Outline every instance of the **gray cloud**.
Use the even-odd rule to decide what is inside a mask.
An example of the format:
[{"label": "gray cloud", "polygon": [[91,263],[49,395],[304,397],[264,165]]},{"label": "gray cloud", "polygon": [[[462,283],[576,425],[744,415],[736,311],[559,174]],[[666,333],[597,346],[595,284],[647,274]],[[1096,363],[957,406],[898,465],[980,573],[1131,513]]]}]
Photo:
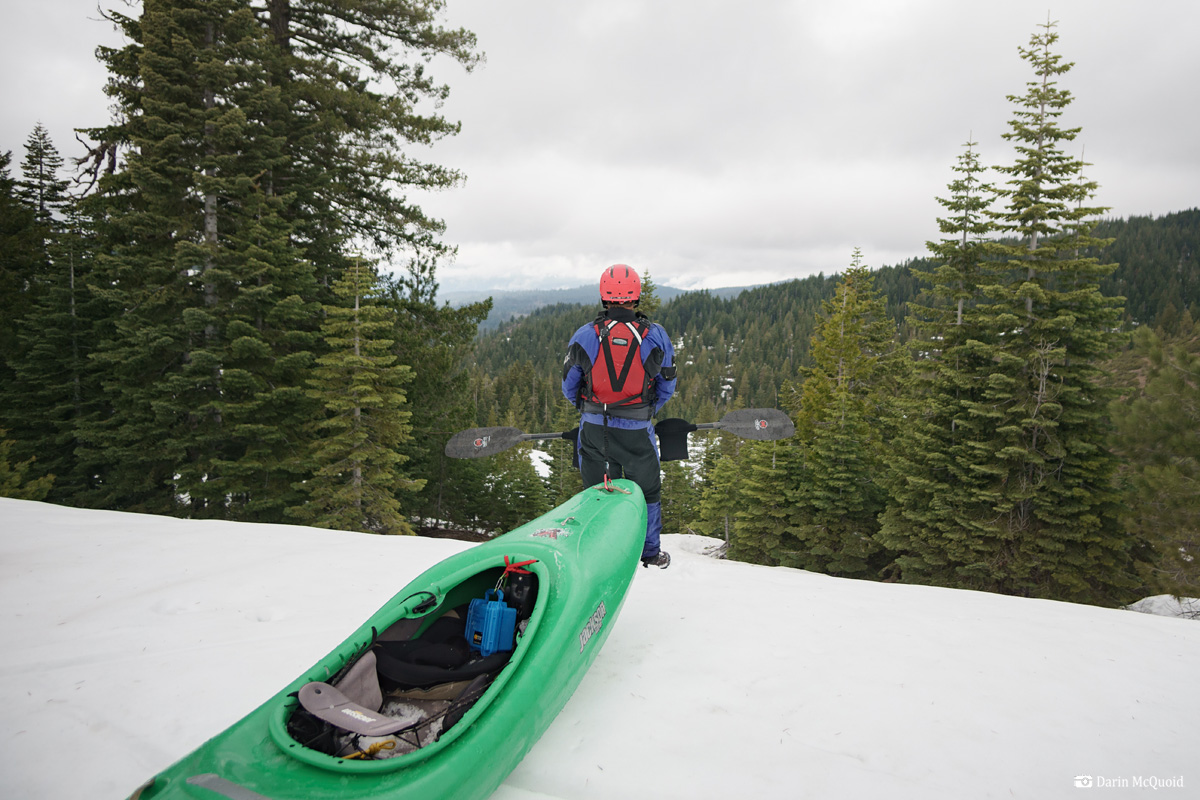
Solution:
[{"label": "gray cloud", "polygon": [[[974,136],[985,164],[1004,163],[1012,149],[1002,138],[1012,109],[1005,95],[1021,95],[1033,74],[1017,53],[1046,17],[1046,4],[1029,0],[987,4],[941,0],[816,2],[689,0],[448,0],[448,24],[475,30],[489,60],[469,76],[453,63],[435,63],[436,74],[453,87],[443,112],[463,122],[463,133],[421,154],[467,173],[463,187],[417,199],[447,223],[447,239],[460,248],[457,259],[439,272],[444,288],[568,286],[591,281],[608,262],[625,261],[650,270],[661,284],[715,286],[784,279],[845,267],[856,245],[872,267],[923,254],[925,241],[937,237],[936,217],[962,143]],[[1056,50],[1077,66],[1060,80],[1076,97],[1063,122],[1081,128],[1090,176],[1102,185],[1097,200],[1118,216],[1170,212],[1200,205],[1200,151],[1195,141],[1200,53],[1192,40],[1200,25],[1200,5],[1183,1],[1061,0],[1050,10],[1061,38]],[[66,153],[70,126],[94,124],[103,118],[102,74],[90,51],[108,30],[91,8],[74,0],[19,4],[27,24],[6,34],[20,48],[3,56],[7,75],[18,62],[31,80],[10,88],[0,147],[18,149],[36,118],[44,119]],[[51,15],[73,33],[59,45]]]},{"label": "gray cloud", "polygon": [[[477,32],[490,60],[481,71],[453,81],[455,95],[446,110],[464,119],[464,134],[440,149],[471,176],[464,189],[432,199],[460,250],[457,262],[442,272],[447,284],[510,281],[514,285],[571,285],[617,259],[644,265],[663,282],[711,286],[793,277],[845,267],[856,245],[875,266],[922,254],[925,240],[936,238],[937,195],[943,194],[962,144],[973,136],[986,163],[1002,163],[1012,156],[1003,136],[1012,109],[1005,95],[1022,93],[1033,74],[1017,53],[1047,16],[1041,3],[965,4],[942,0],[902,3],[551,2],[462,2],[451,9],[452,18]],[[1068,2],[1055,9],[1060,53],[1077,64],[1061,81],[1076,97],[1064,123],[1084,128],[1078,143],[1102,187],[1097,200],[1118,215],[1164,213],[1196,205],[1200,155],[1192,142],[1196,110],[1190,76],[1200,74],[1200,58],[1186,39],[1200,13],[1188,3],[1163,3],[1148,9],[1125,2]]]}]

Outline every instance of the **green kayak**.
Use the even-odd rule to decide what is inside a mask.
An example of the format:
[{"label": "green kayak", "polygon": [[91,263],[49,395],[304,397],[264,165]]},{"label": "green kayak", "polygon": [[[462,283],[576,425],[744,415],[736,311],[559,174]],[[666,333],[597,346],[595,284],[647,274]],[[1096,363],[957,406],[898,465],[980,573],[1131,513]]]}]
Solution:
[{"label": "green kayak", "polygon": [[437,563],[409,584],[338,647],[260,707],[137,789],[130,799],[175,798],[250,800],[320,800],[324,798],[486,798],[507,777],[567,703],[611,630],[639,562],[646,524],[646,508],[640,489],[628,480],[617,480],[614,491],[590,488],[552,511],[508,533]]}]

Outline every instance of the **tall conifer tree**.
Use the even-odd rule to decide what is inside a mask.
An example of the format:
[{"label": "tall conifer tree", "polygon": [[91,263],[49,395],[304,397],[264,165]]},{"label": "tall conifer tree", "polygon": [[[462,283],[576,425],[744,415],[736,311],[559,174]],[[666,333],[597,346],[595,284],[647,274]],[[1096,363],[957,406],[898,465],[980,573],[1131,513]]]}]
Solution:
[{"label": "tall conifer tree", "polygon": [[838,284],[834,298],[824,304],[824,316],[812,340],[810,351],[813,363],[791,408],[797,424],[795,470],[789,481],[793,507],[788,521],[785,565],[848,576],[871,576],[879,569],[873,558],[880,546],[874,541],[878,526],[876,518],[885,503],[882,484],[884,407],[892,391],[891,374],[896,356],[895,327],[886,314],[884,302],[874,287],[871,275],[856,248],[851,263]]},{"label": "tall conifer tree", "polygon": [[[937,484],[910,480],[897,493],[910,514],[894,511],[886,521],[884,538],[904,553],[897,562],[905,577],[1015,594],[1110,604],[1126,599],[1135,582],[1130,545],[1119,528],[1113,482],[1115,460],[1106,448],[1108,394],[1100,382],[1100,360],[1108,354],[1120,319],[1121,298],[1104,297],[1098,283],[1116,267],[1082,255],[1084,251],[1107,243],[1089,235],[1102,208],[1089,205],[1097,184],[1083,178],[1083,162],[1062,150],[1080,131],[1059,124],[1072,95],[1057,82],[1072,66],[1052,50],[1059,37],[1050,21],[1019,52],[1035,73],[1024,95],[1009,97],[1015,108],[1006,138],[1015,144],[1016,162],[998,168],[1006,180],[998,190],[1002,207],[990,213],[992,229],[1000,239],[987,247],[997,260],[986,264],[978,279],[979,304],[965,315],[967,340],[950,330],[959,346],[945,351],[939,367],[958,411],[928,431],[924,444],[937,460],[929,463],[961,491],[937,504]],[[937,505],[938,523],[923,535],[914,531],[920,515],[910,511],[927,498]],[[942,391],[932,413],[940,413],[948,396]]]},{"label": "tall conifer tree", "polygon": [[1005,414],[995,430],[997,453],[1008,470],[999,483],[990,532],[996,546],[989,572],[1002,590],[1083,601],[1115,603],[1127,598],[1135,583],[1128,545],[1118,524],[1113,483],[1115,460],[1106,447],[1108,393],[1101,387],[1099,362],[1110,352],[1121,315],[1122,299],[1103,296],[1098,283],[1117,266],[1081,256],[1081,250],[1108,244],[1090,235],[1102,208],[1088,205],[1098,185],[1083,178],[1084,163],[1062,150],[1081,130],[1061,127],[1060,118],[1073,97],[1057,82],[1072,66],[1053,50],[1059,38],[1051,21],[1019,53],[1036,73],[1025,94],[1008,98],[1016,106],[1005,137],[1016,145],[1016,162],[998,169],[1007,179],[1000,193],[1004,204],[995,217],[997,231],[1005,240],[994,249],[1009,263],[1005,282],[985,287],[992,329],[1003,335],[993,401]]},{"label": "tall conifer tree", "polygon": [[65,216],[70,202],[66,192],[69,182],[62,174],[63,160],[45,128],[39,121],[26,141],[26,153],[21,165],[22,179],[18,184],[18,194],[34,209],[38,222],[49,233]]},{"label": "tall conifer tree", "polygon": [[309,500],[288,511],[296,520],[321,527],[395,534],[412,534],[397,494],[419,490],[424,481],[410,479],[402,468],[406,458],[398,450],[410,437],[410,418],[404,388],[412,378],[411,367],[398,361],[388,337],[394,328],[390,310],[376,302],[381,292],[373,267],[356,263],[333,288],[342,303],[326,306],[322,333],[331,352],[319,358],[307,392],[322,407],[320,418],[311,425],[316,434],[310,455],[314,475],[300,486]]},{"label": "tall conifer tree", "polygon": [[[440,29],[438,2],[345,3],[338,0],[278,0],[259,8],[247,0],[146,0],[138,18],[112,14],[131,42],[123,48],[102,49],[118,114],[112,126],[92,131],[99,191],[87,203],[101,239],[93,290],[114,312],[97,332],[94,363],[105,378],[107,410],[92,414],[82,428],[88,472],[100,479],[87,501],[94,505],[277,522],[299,501],[314,405],[304,386],[324,345],[317,334],[322,304],[337,304],[330,288],[350,263],[345,254],[363,243],[391,253],[408,247],[413,281],[432,286],[431,255],[447,250],[436,238],[442,227],[403,197],[408,186],[441,187],[454,183],[458,173],[414,159],[403,148],[453,133],[458,127],[424,108],[447,92],[426,74],[423,60],[444,52],[472,66],[471,34]],[[460,328],[459,315],[438,314],[433,339]]]},{"label": "tall conifer tree", "polygon": [[995,413],[984,396],[995,365],[993,350],[998,340],[997,332],[981,325],[979,284],[992,266],[987,262],[987,238],[992,228],[987,212],[995,197],[994,188],[982,180],[983,169],[972,142],[967,142],[954,170],[959,176],[949,184],[950,198],[938,198],[948,215],[937,220],[944,239],[926,244],[938,263],[932,270],[914,273],[930,285],[920,300],[909,304],[914,367],[901,399],[907,417],[889,459],[890,504],[881,518],[880,543],[897,553],[894,568],[910,580],[957,586],[969,579],[961,571],[964,563],[976,563],[972,554],[978,533],[974,510],[988,502],[991,479],[998,469],[985,458]]},{"label": "tall conifer tree", "polygon": [[47,499],[58,503],[75,503],[91,484],[91,476],[78,458],[77,427],[89,409],[96,406],[99,395],[95,369],[88,363],[97,304],[86,287],[91,260],[90,246],[86,240],[85,223],[67,192],[68,181],[61,176],[62,159],[45,129],[39,124],[27,141],[20,192],[37,217],[36,234],[40,241],[36,287],[19,319],[19,352],[2,412],[14,440],[15,451],[25,457],[36,456],[35,472],[57,476]]},{"label": "tall conifer tree", "polygon": [[[719,464],[714,479],[732,482],[734,496],[726,500],[728,507],[712,509],[709,513],[719,520],[724,517],[733,521],[728,554],[735,559],[770,565],[791,564],[797,556],[793,549],[796,542],[787,535],[796,500],[795,469],[796,450],[794,441],[776,442],[747,442],[738,443],[736,457],[723,459]],[[710,505],[722,495],[718,493],[706,495]],[[728,473],[736,471],[736,478]]]},{"label": "tall conifer tree", "polygon": [[393,351],[413,368],[414,376],[406,391],[412,416],[412,437],[400,449],[407,456],[409,473],[428,478],[425,487],[410,500],[420,516],[467,525],[473,524],[478,504],[482,504],[482,466],[475,460],[448,459],[442,450],[448,434],[475,425],[476,411],[469,385],[470,376],[464,366],[473,351],[475,334],[491,307],[490,300],[455,308],[436,302],[435,261],[421,257],[420,262],[387,279],[380,301],[394,312]]},{"label": "tall conifer tree", "polygon": [[[278,199],[263,186],[262,177],[282,157],[282,139],[271,128],[283,105],[267,79],[271,42],[243,0],[148,0],[137,20],[116,15],[131,41],[125,48],[103,51],[113,77],[108,85],[121,115],[111,127],[93,132],[99,140],[125,147],[124,162],[102,177],[97,194],[88,201],[103,243],[96,265],[95,291],[121,311],[100,338],[95,360],[105,372],[112,413],[91,420],[83,429],[103,479],[93,503],[188,515],[281,520],[281,497],[267,497],[288,492],[287,454],[277,450],[264,457],[260,449],[297,431],[310,410],[301,403],[302,365],[315,334],[318,292],[311,266],[291,253]],[[261,435],[268,420],[282,427],[277,438]],[[256,397],[261,391],[287,393],[287,399]]]},{"label": "tall conifer tree", "polygon": [[45,257],[35,210],[18,195],[16,182],[11,173],[12,152],[0,152],[0,397],[13,380],[13,364],[19,359],[20,347],[18,340],[19,324],[29,307],[31,290],[36,278],[36,274]]}]

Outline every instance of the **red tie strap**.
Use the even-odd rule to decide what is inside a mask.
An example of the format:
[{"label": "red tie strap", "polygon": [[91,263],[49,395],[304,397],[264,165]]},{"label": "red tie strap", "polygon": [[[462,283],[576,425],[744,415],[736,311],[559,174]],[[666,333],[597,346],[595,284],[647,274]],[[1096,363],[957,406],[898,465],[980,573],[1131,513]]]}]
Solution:
[{"label": "red tie strap", "polygon": [[510,573],[523,574],[525,575],[532,574],[529,570],[521,569],[533,563],[536,563],[537,559],[532,559],[521,562],[510,562],[509,558],[506,554],[504,557],[505,569],[501,577],[502,578]]}]

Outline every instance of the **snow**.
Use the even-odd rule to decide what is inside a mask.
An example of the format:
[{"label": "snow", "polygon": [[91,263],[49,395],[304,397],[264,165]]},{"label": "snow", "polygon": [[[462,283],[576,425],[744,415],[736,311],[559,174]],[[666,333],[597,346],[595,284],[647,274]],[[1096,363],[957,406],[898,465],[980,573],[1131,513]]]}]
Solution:
[{"label": "snow", "polygon": [[536,472],[543,480],[548,479],[550,475],[550,463],[552,456],[548,453],[532,447],[529,451],[529,457]]},{"label": "snow", "polygon": [[1159,595],[1145,598],[1129,606],[1130,610],[1156,615],[1194,619],[1200,619],[1200,598],[1179,598],[1169,595]]},{"label": "snow", "polygon": [[[716,542],[699,536],[665,536],[673,561],[670,570],[639,570],[618,622],[592,669],[559,717],[493,797],[497,800],[613,798],[1075,798],[1085,777],[1102,797],[1200,798],[1200,688],[1200,625],[1190,620],[961,591],[844,580],[793,570],[719,561],[702,554]],[[458,541],[341,533],[299,527],[177,520],[0,499],[1,709],[0,798],[121,797],[265,700],[329,650],[426,566],[472,545]]]}]

